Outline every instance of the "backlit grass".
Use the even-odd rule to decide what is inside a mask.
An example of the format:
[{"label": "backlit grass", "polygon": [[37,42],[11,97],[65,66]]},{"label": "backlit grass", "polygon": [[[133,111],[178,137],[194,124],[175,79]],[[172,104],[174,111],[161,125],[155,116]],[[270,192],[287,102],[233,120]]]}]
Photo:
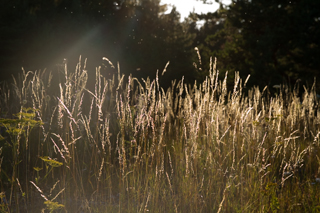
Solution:
[{"label": "backlit grass", "polygon": [[210,73],[201,84],[185,85],[183,79],[173,81],[171,88],[164,90],[157,75],[153,81],[149,79],[137,79],[132,76],[117,75],[110,79],[105,78],[98,67],[96,71],[95,84],[91,89],[88,85],[88,74],[81,60],[75,70],[68,70],[66,66],[55,73],[45,71],[25,72],[11,85],[2,83],[0,104],[1,114],[0,168],[1,172],[1,194],[0,212],[107,212],[320,212],[320,193],[319,157],[320,153],[318,101],[314,87],[306,88],[301,98],[298,94],[298,89],[281,86],[276,94],[270,95],[268,88],[250,88],[246,94],[243,90],[248,79],[243,81],[236,72],[233,90],[227,90],[227,75],[220,77],[214,63],[210,63]]}]

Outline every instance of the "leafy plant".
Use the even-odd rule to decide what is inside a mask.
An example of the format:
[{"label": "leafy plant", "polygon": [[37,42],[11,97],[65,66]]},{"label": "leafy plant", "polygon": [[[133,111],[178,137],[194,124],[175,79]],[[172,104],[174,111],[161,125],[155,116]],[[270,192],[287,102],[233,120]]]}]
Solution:
[{"label": "leafy plant", "polygon": [[5,128],[7,135],[10,137],[6,139],[3,135],[0,139],[4,139],[7,145],[11,147],[12,155],[12,160],[11,164],[12,168],[12,174],[9,180],[11,184],[11,192],[9,202],[11,206],[12,201],[12,197],[14,192],[17,188],[15,183],[18,176],[18,165],[21,161],[19,157],[21,151],[21,147],[23,142],[25,143],[25,150],[29,149],[28,148],[28,139],[30,132],[35,126],[39,126],[44,124],[40,121],[35,120],[35,112],[38,110],[31,108],[22,108],[19,113],[12,115],[17,118],[10,119],[6,118],[0,118],[0,126]]}]

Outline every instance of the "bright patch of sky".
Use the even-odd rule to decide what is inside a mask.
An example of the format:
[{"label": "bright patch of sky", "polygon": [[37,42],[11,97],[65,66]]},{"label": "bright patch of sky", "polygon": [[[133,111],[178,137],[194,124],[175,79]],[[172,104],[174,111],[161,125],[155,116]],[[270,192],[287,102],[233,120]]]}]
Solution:
[{"label": "bright patch of sky", "polygon": [[219,8],[219,4],[214,1],[210,1],[213,3],[211,4],[202,4],[204,3],[200,0],[161,0],[161,5],[166,4],[167,4],[168,8],[168,14],[171,10],[173,5],[176,7],[181,16],[180,20],[182,21],[180,22],[184,21],[185,18],[188,17],[189,13],[195,11],[195,12],[200,14],[203,13],[205,14],[209,12],[213,12],[217,10]]},{"label": "bright patch of sky", "polygon": [[[183,22],[186,17],[188,17],[190,12],[194,12],[199,14],[204,13],[202,14],[206,14],[209,12],[214,12],[219,8],[219,4],[213,0],[206,1],[212,4],[204,4],[202,0],[161,0],[160,4],[162,5],[167,4],[167,12],[165,13],[170,13],[173,6],[175,6],[177,10],[180,14],[180,21]],[[203,26],[204,22],[206,21],[202,20],[197,22],[198,27],[199,27]],[[223,4],[227,5],[231,4],[231,0],[223,0]]]}]

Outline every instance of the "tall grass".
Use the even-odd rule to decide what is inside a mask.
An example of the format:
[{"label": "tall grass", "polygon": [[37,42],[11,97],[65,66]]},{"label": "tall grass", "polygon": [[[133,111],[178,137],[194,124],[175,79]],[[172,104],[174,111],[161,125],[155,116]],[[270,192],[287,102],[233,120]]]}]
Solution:
[{"label": "tall grass", "polygon": [[227,90],[227,74],[221,81],[215,62],[211,61],[209,74],[201,84],[186,85],[183,80],[172,82],[172,86],[166,91],[162,88],[157,74],[154,80],[136,78],[119,74],[111,79],[106,79],[97,67],[94,88],[87,87],[88,74],[80,59],[75,71],[69,71],[66,65],[55,74],[45,71],[25,72],[11,85],[3,83],[0,91],[1,123],[1,197],[0,212],[33,212],[41,210],[45,212],[316,212],[320,211],[320,161],[319,157],[320,141],[318,103],[315,88],[306,88],[302,98],[298,94],[298,90],[283,86],[272,96],[267,87],[262,90],[256,87],[243,92],[248,78],[244,82],[236,72],[233,90]]}]

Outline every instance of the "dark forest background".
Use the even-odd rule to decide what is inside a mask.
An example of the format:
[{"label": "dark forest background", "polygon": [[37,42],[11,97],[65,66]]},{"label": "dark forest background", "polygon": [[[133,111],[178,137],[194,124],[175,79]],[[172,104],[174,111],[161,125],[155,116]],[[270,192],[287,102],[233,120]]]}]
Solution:
[{"label": "dark forest background", "polygon": [[[160,74],[169,60],[170,63],[164,76],[160,76],[161,84],[165,87],[170,85],[172,79],[184,77],[187,82],[191,83],[195,80],[201,81],[208,74],[210,57],[219,59],[217,67],[222,78],[227,70],[229,78],[228,85],[233,85],[234,72],[238,70],[243,78],[250,74],[249,86],[258,85],[262,87],[283,84],[294,86],[298,82],[311,85],[316,77],[320,83],[320,51],[319,47],[320,31],[320,0],[233,0],[230,5],[225,5],[219,1],[220,9],[207,14],[197,14],[191,13],[187,19],[181,23],[179,14],[174,7],[169,13],[165,5],[160,6],[160,0],[13,0],[2,0],[0,10],[0,64],[1,80],[9,79],[14,74],[20,73],[23,66],[26,71],[42,70],[46,68],[54,72],[58,72],[58,68],[63,62],[64,58],[68,59],[69,69],[74,69],[80,55],[83,59],[88,58],[87,69],[90,74],[95,74],[95,67],[102,66],[104,76],[112,75],[117,69],[110,66],[102,57],[106,57],[116,65],[119,61],[121,72],[127,75],[131,73],[137,77],[155,77],[158,69]],[[204,26],[197,27],[198,20],[205,20]],[[200,63],[195,46],[199,49],[201,56]]]}]

